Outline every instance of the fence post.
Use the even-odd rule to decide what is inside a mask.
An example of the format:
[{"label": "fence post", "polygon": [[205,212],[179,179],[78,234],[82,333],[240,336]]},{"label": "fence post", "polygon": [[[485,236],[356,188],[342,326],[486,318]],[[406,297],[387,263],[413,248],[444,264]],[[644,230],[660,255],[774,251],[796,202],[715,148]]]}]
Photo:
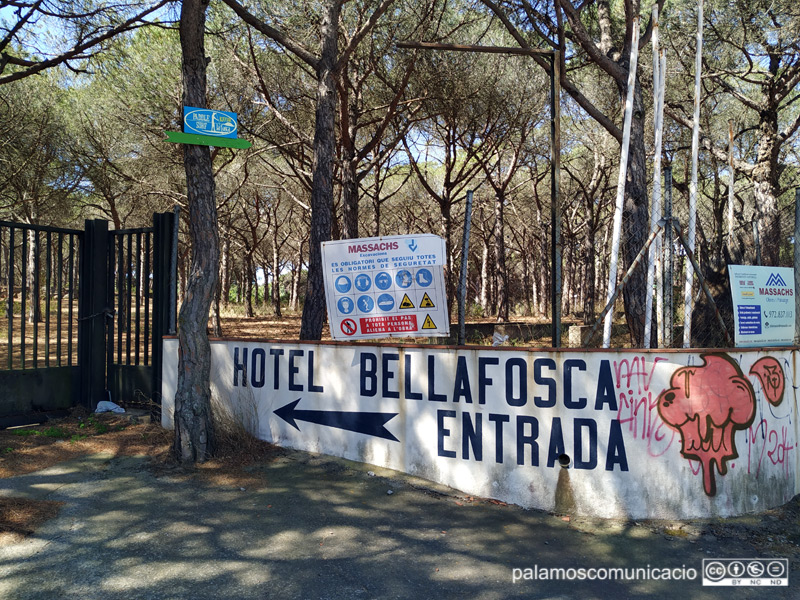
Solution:
[{"label": "fence post", "polygon": [[[673,288],[674,268],[674,248],[673,227],[665,227],[664,248],[664,274],[663,283],[664,289],[663,324],[664,330],[663,347],[668,348],[673,345],[673,338],[674,292]],[[672,168],[669,164],[664,170],[664,218],[668,223],[672,223]]]},{"label": "fence post", "polygon": [[105,367],[105,329],[108,310],[106,303],[108,292],[107,261],[108,243],[108,222],[104,220],[86,220],[80,259],[78,351],[80,371],[80,401],[88,410],[93,411],[99,402],[105,399],[106,386]]},{"label": "fence post", "polygon": [[152,401],[160,407],[162,384],[163,337],[168,334],[171,322],[174,322],[174,308],[171,301],[174,296],[170,288],[175,285],[176,279],[173,275],[172,247],[175,242],[174,233],[175,213],[157,213],[153,215],[153,313],[152,336]]}]

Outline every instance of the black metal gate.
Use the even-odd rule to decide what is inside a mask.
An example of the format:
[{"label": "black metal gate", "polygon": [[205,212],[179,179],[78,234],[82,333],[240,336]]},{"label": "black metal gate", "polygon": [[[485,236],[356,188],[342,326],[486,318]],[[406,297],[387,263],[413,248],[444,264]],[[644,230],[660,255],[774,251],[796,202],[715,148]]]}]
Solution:
[{"label": "black metal gate", "polygon": [[109,232],[107,220],[87,220],[83,231],[0,221],[0,296],[5,295],[6,314],[0,327],[5,326],[5,345],[0,340],[0,427],[43,421],[47,416],[81,404],[92,411],[101,400],[111,400],[122,405],[160,403],[162,336],[175,330],[175,252],[177,237],[175,213],[154,214],[153,227]]}]

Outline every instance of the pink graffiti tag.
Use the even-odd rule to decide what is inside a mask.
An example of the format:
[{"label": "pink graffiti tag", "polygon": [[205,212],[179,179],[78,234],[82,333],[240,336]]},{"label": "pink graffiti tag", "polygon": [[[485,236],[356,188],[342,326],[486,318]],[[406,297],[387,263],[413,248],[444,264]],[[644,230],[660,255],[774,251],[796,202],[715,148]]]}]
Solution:
[{"label": "pink graffiti tag", "polygon": [[785,385],[783,370],[777,360],[771,357],[765,357],[758,360],[750,369],[749,374],[754,375],[759,379],[764,395],[773,406],[777,406],[782,402]]},{"label": "pink graffiti tag", "polygon": [[671,387],[661,392],[658,398],[658,412],[665,423],[680,433],[682,446],[681,453],[685,458],[698,460],[702,465],[704,490],[709,497],[716,495],[716,482],[713,469],[714,465],[723,477],[727,472],[727,462],[738,457],[734,436],[737,430],[747,429],[753,423],[755,416],[755,396],[752,386],[739,367],[731,358],[723,354],[702,354],[703,365],[682,367],[673,372],[670,382]]},{"label": "pink graffiti tag", "polygon": [[648,367],[645,357],[636,356],[631,360],[624,358],[613,363],[619,402],[617,419],[622,427],[636,439],[646,440],[648,455],[655,457],[663,455],[669,448],[673,442],[676,432],[668,427],[659,416],[657,411],[658,399],[650,387],[657,365],[669,359],[657,356]]}]

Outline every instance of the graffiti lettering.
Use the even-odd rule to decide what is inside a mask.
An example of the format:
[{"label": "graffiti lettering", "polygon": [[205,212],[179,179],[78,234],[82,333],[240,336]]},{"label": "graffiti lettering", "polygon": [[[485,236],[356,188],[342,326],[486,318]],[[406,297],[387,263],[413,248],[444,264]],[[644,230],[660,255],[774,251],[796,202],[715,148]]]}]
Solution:
[{"label": "graffiti lettering", "polygon": [[754,375],[759,379],[764,395],[773,406],[777,406],[782,402],[785,385],[783,372],[778,361],[771,357],[765,357],[756,362],[750,369],[749,374]]},{"label": "graffiti lettering", "polygon": [[668,360],[663,357],[656,357],[648,370],[646,364],[645,356],[635,356],[631,362],[627,358],[619,361],[614,361],[614,366],[616,385],[618,389],[622,388],[631,390],[630,394],[642,395],[649,391],[655,368],[659,362]]},{"label": "graffiti lettering", "polygon": [[723,476],[727,473],[727,462],[739,456],[734,442],[736,430],[747,429],[753,422],[755,415],[755,397],[752,387],[737,364],[727,355],[702,354],[703,365],[678,368],[671,377],[671,387],[661,392],[658,398],[658,411],[664,421],[681,435],[681,453],[685,458],[699,460],[703,469],[703,487],[708,496],[716,495],[716,483],[714,468]]},{"label": "graffiti lettering", "polygon": [[[658,411],[665,423],[681,434],[681,453],[685,458],[699,460],[703,473],[703,487],[708,496],[716,495],[716,482],[714,468],[723,476],[727,473],[729,461],[739,456],[735,442],[736,431],[748,429],[748,472],[752,465],[752,449],[758,430],[762,429],[765,442],[758,460],[757,471],[768,443],[774,439],[774,448],[767,455],[772,460],[785,460],[788,448],[778,443],[778,432],[767,433],[767,421],[762,419],[753,431],[752,425],[755,419],[755,393],[752,386],[739,367],[727,354],[702,354],[703,365],[678,368],[672,375],[670,387],[658,396]],[[773,357],[765,357],[755,362],[750,371],[761,383],[764,394],[772,405],[780,404],[785,384],[783,370]]]},{"label": "graffiti lettering", "polygon": [[666,452],[673,442],[676,432],[672,430],[660,419],[657,411],[658,401],[653,395],[650,386],[656,365],[668,359],[657,356],[648,369],[644,357],[637,356],[631,361],[624,359],[614,362],[616,387],[619,391],[619,408],[617,412],[617,420],[632,434],[634,439],[641,439],[647,441],[647,452],[654,457],[661,456]]},{"label": "graffiti lettering", "polygon": [[619,396],[620,406],[616,416],[620,424],[630,432],[634,439],[641,439],[647,441],[647,450],[649,455],[655,457],[663,455],[671,446],[676,435],[676,431],[667,426],[659,416],[657,409],[658,405],[658,399],[653,397],[652,392],[648,392],[646,396],[640,397],[631,397],[620,391]]},{"label": "graffiti lettering", "polygon": [[[790,468],[789,453],[796,449],[796,444],[788,444],[789,429],[785,425],[778,428],[770,428],[767,419],[763,418],[757,424],[750,427],[747,437],[748,447],[748,474],[755,472],[756,477],[759,476],[765,456],[774,465],[781,465],[787,477]],[[761,450],[757,449],[759,438],[761,442]]]}]

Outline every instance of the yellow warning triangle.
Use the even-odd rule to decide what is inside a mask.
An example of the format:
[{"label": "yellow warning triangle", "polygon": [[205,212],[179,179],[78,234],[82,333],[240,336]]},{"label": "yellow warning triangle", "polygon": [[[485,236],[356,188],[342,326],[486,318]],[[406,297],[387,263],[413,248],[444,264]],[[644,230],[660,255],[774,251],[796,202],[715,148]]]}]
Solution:
[{"label": "yellow warning triangle", "polygon": [[403,300],[401,302],[399,306],[400,309],[411,309],[415,308],[414,304],[413,303],[409,297],[408,294],[404,294]]},{"label": "yellow warning triangle", "polygon": [[435,324],[431,318],[429,314],[426,317],[424,322],[422,326],[422,329],[435,329],[437,328]]},{"label": "yellow warning triangle", "polygon": [[435,306],[433,302],[427,293],[428,292],[425,292],[421,301],[420,302],[420,308],[435,308]]}]

